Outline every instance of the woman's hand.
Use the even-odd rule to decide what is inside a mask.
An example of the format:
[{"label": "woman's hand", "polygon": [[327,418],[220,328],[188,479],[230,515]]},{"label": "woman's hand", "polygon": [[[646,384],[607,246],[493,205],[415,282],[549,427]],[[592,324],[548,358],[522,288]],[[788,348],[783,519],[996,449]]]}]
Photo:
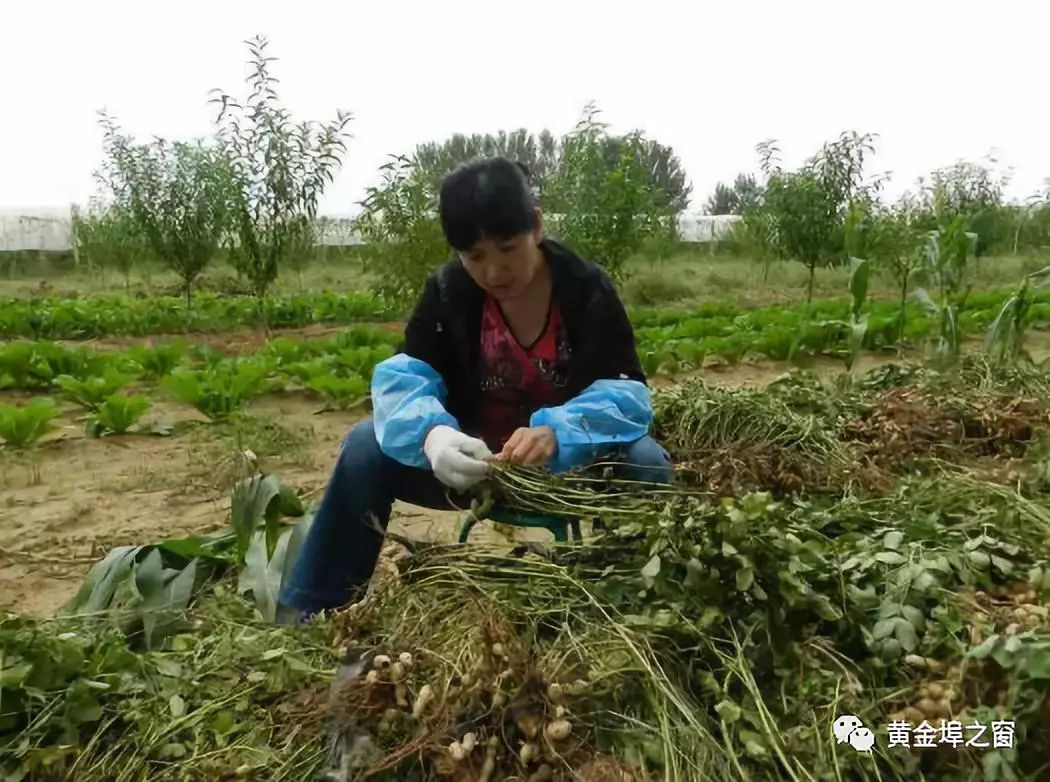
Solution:
[{"label": "woman's hand", "polygon": [[557,453],[558,448],[557,441],[553,430],[550,426],[544,425],[539,427],[529,428],[519,428],[509,437],[501,452],[494,458],[511,464],[524,465],[547,464]]}]

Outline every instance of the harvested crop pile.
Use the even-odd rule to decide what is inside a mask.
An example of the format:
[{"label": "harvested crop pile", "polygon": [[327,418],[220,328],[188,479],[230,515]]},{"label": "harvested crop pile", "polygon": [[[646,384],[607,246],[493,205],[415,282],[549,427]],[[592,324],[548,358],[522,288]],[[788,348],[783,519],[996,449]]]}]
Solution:
[{"label": "harvested crop pile", "polygon": [[728,389],[709,386],[698,378],[655,393],[656,437],[674,453],[683,480],[720,496],[735,496],[747,491],[768,490],[779,496],[803,493],[838,493],[853,490],[883,492],[892,487],[892,475],[927,469],[944,459],[963,467],[984,456],[1022,458],[1030,447],[1050,431],[1050,384],[1035,370],[1011,369],[997,384],[988,365],[974,358],[953,372],[935,372],[920,366],[885,365],[837,386],[825,385],[809,372],[791,372],[764,389]]},{"label": "harvested crop pile", "polygon": [[[1023,753],[1005,761],[1017,770],[1034,770],[1046,736],[1039,731],[1041,711],[1049,707],[1044,689],[1023,674],[1012,689],[1001,686],[1021,669],[1042,677],[1042,650],[1050,645],[1045,606],[1050,508],[1004,489],[946,475],[902,483],[891,497],[777,503],[763,493],[712,504],[699,495],[683,494],[654,504],[646,521],[633,508],[620,515],[596,495],[595,507],[610,531],[586,546],[558,552],[556,560],[506,558],[480,552],[465,556],[446,547],[421,548],[407,564],[405,578],[343,617],[344,632],[357,643],[392,657],[398,649],[412,649],[414,676],[395,715],[379,719],[405,726],[407,733],[381,731],[360,763],[372,778],[474,780],[490,767],[498,779],[579,779],[583,762],[614,755],[629,766],[627,779],[834,778],[835,767],[848,778],[912,778],[920,770],[954,779],[982,761],[975,751],[929,756],[905,750],[881,754],[877,771],[860,755],[826,756],[826,733],[836,714],[855,714],[885,739],[885,725],[895,712],[931,720],[1012,718]],[[992,592],[1024,583],[1026,624],[1010,628],[1012,658],[993,657],[982,681],[999,685],[973,686],[960,679],[969,650],[988,643],[986,620],[968,609],[975,585]],[[539,727],[561,717],[571,723],[571,743],[548,742]],[[412,719],[409,708],[426,686],[433,695],[428,716]],[[473,752],[465,756],[454,745],[470,733]],[[358,730],[374,724],[350,707]],[[426,618],[443,613],[441,626]]]},{"label": "harvested crop pile", "polygon": [[958,456],[1003,455],[1022,455],[1038,434],[1050,425],[1050,405],[1046,401],[982,391],[950,396],[941,391],[931,391],[909,385],[879,392],[872,402],[861,406],[858,418],[847,424],[844,430],[846,438],[869,444],[871,457],[879,464],[906,464],[917,457],[954,458]]},{"label": "harvested crop pile", "polygon": [[679,468],[707,489],[721,495],[733,495],[747,490],[770,489],[778,492],[837,489],[849,482],[849,473],[856,473],[849,451],[837,436],[836,422],[809,412],[799,412],[779,398],[761,390],[713,388],[697,378],[656,394],[654,408],[657,422],[655,435],[676,457]]},{"label": "harvested crop pile", "polygon": [[[92,613],[46,623],[14,617],[0,625],[0,771],[14,780],[304,779],[409,781],[592,780],[691,782],[698,780],[931,780],[1040,778],[1050,749],[1050,450],[1038,444],[1040,407],[1030,388],[998,389],[979,374],[946,377],[911,369],[816,394],[786,380],[770,393],[720,391],[694,382],[658,399],[659,434],[670,448],[694,463],[732,455],[742,475],[705,473],[732,496],[720,496],[687,480],[665,488],[617,481],[605,466],[563,477],[539,469],[499,468],[475,499],[478,512],[492,505],[601,521],[582,546],[521,545],[511,555],[499,548],[412,542],[362,603],[298,629],[274,628],[252,617],[248,597],[265,620],[310,518],[284,523],[304,511],[274,476],[256,476],[239,485],[232,500],[231,529],[211,536],[116,551],[93,571],[76,603]],[[892,398],[894,415],[934,413],[959,428],[931,426],[911,458],[890,458],[880,474],[891,483],[869,492],[854,471],[877,439],[850,441],[845,432],[867,411]],[[891,746],[901,730],[947,735],[955,721],[998,726],[999,746]],[[872,753],[836,741],[831,729],[843,714],[871,728]],[[1009,484],[988,481],[966,468],[976,456],[1027,477]],[[749,491],[745,484],[771,482],[775,453],[798,472],[799,482],[780,481],[783,491]],[[977,447],[973,421],[986,434],[1024,447]],[[740,456],[750,450],[771,460],[757,465]]]}]

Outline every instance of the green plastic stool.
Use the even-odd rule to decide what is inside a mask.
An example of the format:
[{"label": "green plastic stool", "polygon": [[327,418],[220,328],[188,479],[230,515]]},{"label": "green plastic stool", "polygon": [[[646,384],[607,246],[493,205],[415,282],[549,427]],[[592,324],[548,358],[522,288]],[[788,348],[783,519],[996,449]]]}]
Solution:
[{"label": "green plastic stool", "polygon": [[[572,542],[579,542],[582,538],[578,519],[536,514],[523,513],[499,508],[492,508],[482,517],[488,520],[517,527],[540,528],[546,529],[552,533],[556,542],[569,542],[569,535],[571,531]],[[461,525],[459,536],[459,543],[466,543],[471,531],[481,519],[472,511]]]}]

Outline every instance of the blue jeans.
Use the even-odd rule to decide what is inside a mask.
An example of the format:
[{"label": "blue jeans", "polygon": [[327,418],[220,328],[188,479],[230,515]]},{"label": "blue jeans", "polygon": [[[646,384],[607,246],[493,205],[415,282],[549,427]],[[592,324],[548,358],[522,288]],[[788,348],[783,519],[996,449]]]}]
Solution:
[{"label": "blue jeans", "polygon": [[[431,471],[405,466],[380,451],[371,418],[354,425],[345,438],[328,486],[288,582],[280,595],[281,606],[310,613],[338,607],[351,602],[364,592],[376,567],[393,502],[397,500],[424,507],[442,510],[469,507],[469,499],[445,487]],[[618,478],[668,484],[673,476],[670,456],[653,438],[646,436],[619,449]]]}]

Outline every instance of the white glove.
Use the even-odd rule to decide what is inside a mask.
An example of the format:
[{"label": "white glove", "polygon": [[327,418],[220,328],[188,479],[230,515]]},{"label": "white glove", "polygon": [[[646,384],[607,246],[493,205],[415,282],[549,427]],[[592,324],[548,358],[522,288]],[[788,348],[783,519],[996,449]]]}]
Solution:
[{"label": "white glove", "polygon": [[480,481],[489,473],[490,465],[482,460],[493,455],[482,440],[471,437],[449,426],[437,425],[429,432],[425,440],[423,450],[432,467],[433,472],[442,483],[456,490],[463,491]]}]

